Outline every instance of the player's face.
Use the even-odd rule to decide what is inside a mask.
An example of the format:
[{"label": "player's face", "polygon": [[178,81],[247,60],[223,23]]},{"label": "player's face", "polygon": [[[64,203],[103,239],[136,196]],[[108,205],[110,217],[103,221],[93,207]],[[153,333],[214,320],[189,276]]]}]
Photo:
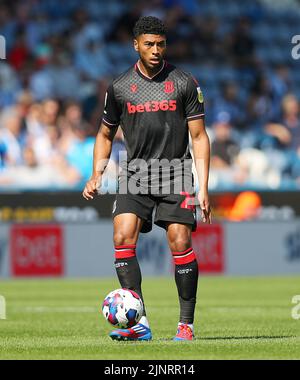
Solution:
[{"label": "player's face", "polygon": [[161,66],[165,52],[166,48],[166,38],[165,36],[149,34],[141,34],[138,38],[134,40],[134,44],[135,50],[139,53],[142,63],[149,69],[154,71]]}]

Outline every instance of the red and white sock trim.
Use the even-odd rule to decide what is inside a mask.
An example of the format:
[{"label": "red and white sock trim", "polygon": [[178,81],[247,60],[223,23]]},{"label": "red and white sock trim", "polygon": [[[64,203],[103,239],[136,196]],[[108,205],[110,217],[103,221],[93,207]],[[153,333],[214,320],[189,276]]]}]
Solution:
[{"label": "red and white sock trim", "polygon": [[192,248],[193,247],[191,247],[186,250],[181,252],[172,252],[172,254],[174,261],[175,265],[180,265],[187,264],[195,260],[196,258],[195,254]]},{"label": "red and white sock trim", "polygon": [[115,258],[118,259],[122,259],[134,257],[136,256],[136,245],[132,244],[134,245],[125,245],[115,246]]}]

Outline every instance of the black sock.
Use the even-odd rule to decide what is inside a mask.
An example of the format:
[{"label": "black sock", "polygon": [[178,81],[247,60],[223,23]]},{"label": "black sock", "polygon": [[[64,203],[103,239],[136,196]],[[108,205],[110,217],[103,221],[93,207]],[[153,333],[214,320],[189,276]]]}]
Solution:
[{"label": "black sock", "polygon": [[180,322],[190,324],[194,323],[194,316],[196,301],[197,290],[198,280],[198,264],[196,260],[193,260],[192,262],[185,264],[175,265],[175,279],[178,291],[180,306]]},{"label": "black sock", "polygon": [[139,295],[143,302],[144,307],[144,311],[143,316],[146,316],[146,314],[144,302],[141,287],[142,279],[140,267],[136,256],[128,258],[120,258],[115,260],[115,266],[117,274],[121,287],[135,291]]}]

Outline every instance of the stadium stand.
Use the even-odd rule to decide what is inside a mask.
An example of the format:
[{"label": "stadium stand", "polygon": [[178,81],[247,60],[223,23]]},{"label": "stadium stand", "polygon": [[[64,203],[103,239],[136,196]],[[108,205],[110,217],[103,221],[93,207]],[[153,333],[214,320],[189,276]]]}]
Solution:
[{"label": "stadium stand", "polygon": [[[6,39],[7,59],[0,61],[0,189],[81,189],[91,172],[93,142],[101,118],[105,93],[108,83],[116,76],[135,62],[136,56],[132,47],[132,26],[140,15],[155,15],[162,18],[168,26],[168,60],[189,71],[197,78],[204,92],[206,108],[206,123],[212,143],[211,190],[239,188],[292,190],[300,188],[300,112],[299,108],[300,86],[299,60],[292,58],[292,36],[299,34],[300,14],[300,2],[296,0],[285,1],[251,0],[206,0],[150,0],[146,2],[89,0],[84,1],[34,0],[11,1],[1,0],[0,5],[0,34]],[[118,163],[117,154],[124,147],[120,131],[106,176],[110,179]],[[116,185],[110,180],[111,187]]]}]

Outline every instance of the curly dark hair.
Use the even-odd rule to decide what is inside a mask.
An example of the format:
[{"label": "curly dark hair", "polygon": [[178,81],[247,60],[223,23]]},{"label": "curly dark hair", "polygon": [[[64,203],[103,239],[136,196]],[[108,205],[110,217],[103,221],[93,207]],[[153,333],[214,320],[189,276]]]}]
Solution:
[{"label": "curly dark hair", "polygon": [[166,28],[163,22],[157,18],[152,16],[144,16],[139,19],[136,23],[133,29],[133,34],[135,39],[136,38],[142,34],[152,34],[165,36],[167,32]]}]

